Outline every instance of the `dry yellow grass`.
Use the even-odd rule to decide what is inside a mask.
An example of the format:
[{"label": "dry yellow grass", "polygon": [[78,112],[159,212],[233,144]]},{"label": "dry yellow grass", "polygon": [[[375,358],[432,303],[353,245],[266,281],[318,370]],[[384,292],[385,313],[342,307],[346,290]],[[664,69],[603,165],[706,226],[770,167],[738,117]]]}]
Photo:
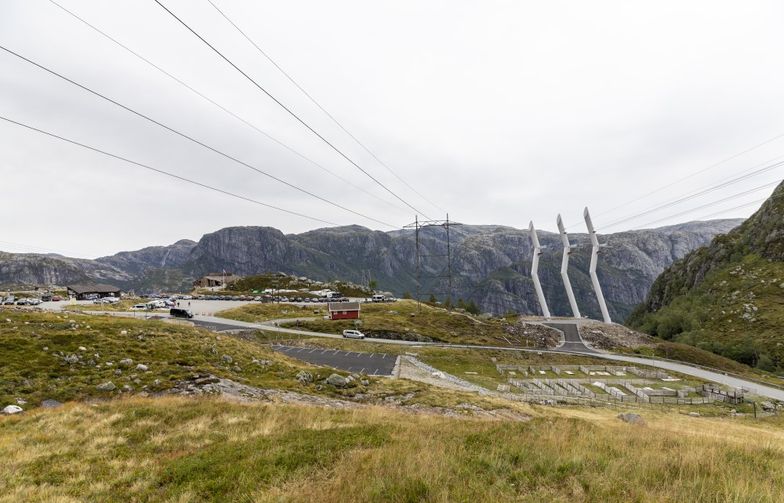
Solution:
[{"label": "dry yellow grass", "polygon": [[747,419],[699,418],[654,411],[644,413],[647,426],[628,425],[616,419],[616,410],[528,409],[534,419],[524,423],[409,414],[377,406],[348,410],[266,404],[239,404],[210,399],[123,399],[95,405],[71,404],[55,411],[37,410],[20,417],[0,418],[0,501],[268,501],[359,502],[374,501],[493,502],[502,501],[781,502],[784,498],[784,432],[778,419],[755,422]]}]

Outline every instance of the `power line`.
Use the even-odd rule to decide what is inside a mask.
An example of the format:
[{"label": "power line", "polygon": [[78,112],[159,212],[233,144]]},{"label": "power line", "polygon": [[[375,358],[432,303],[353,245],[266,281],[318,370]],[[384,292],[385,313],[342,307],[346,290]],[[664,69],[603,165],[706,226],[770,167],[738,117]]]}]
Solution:
[{"label": "power line", "polygon": [[726,209],[706,215],[703,215],[697,218],[697,220],[702,220],[707,219],[730,212],[745,208],[751,206],[760,205],[770,198],[763,198],[745,204]]},{"label": "power line", "polygon": [[699,210],[729,201],[776,185],[780,184],[782,180],[776,180],[776,181],[759,186],[712,202],[672,215],[649,222],[639,228],[647,228],[652,225],[657,223],[679,217],[693,212]]},{"label": "power line", "polygon": [[431,206],[445,212],[447,211],[440,207],[418,191],[384,162],[368,147],[353,134],[335,117],[328,111],[307,91],[248,35],[211,0],[207,0],[218,13],[230,24],[265,58],[282,74],[320,110],[346,134],[382,166],[403,184]]},{"label": "power line", "polygon": [[133,165],[168,176],[194,185],[249,202],[300,217],[335,226],[338,224],[291,210],[286,209],[259,201],[255,199],[240,195],[200,182],[157,168],[109,152],[59,135],[0,115],[0,119],[38,133],[78,146]]},{"label": "power line", "polygon": [[367,219],[392,228],[396,226],[348,208],[325,198],[284,180],[256,167],[215,148],[133,109],[110,98],[55,71],[33,61],[1,45],[1,49],[43,70],[123,109],[131,113],[163,128],[177,135],[201,146],[211,151],[291,188],[335,207]]},{"label": "power line", "polygon": [[151,61],[78,15],[60,4],[54,0],[49,0],[49,2],[129,53],[187,89],[198,96],[275,143],[287,150],[298,157],[322,170],[346,184],[392,207],[399,208],[388,201],[357,185],[312,159],[306,156],[258,127],[197,90],[182,80]]},{"label": "power line", "polygon": [[158,0],[154,0],[157,4],[206,45],[249,81],[310,131],[333,150],[393,196],[418,214],[426,215],[390,189],[349,157],[307,123],[294,112],[269,92],[222,53],[162,3]]},{"label": "power line", "polygon": [[782,166],[784,166],[784,161],[775,163],[720,183],[702,190],[680,198],[649,209],[637,214],[613,222],[603,227],[604,230],[638,218],[687,201],[714,191],[723,188]]},{"label": "power line", "polygon": [[658,193],[664,190],[712,169],[737,158],[743,155],[782,138],[784,138],[784,134],[779,134],[765,141],[731,156],[723,159],[706,167],[658,188],[645,194],[602,212],[596,214],[595,216],[602,216],[619,209]]}]

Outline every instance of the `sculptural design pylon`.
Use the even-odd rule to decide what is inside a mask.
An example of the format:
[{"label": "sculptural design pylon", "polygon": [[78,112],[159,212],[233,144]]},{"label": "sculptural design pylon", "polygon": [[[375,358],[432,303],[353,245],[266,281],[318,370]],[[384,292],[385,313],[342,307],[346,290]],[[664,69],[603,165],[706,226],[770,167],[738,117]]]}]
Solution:
[{"label": "sculptural design pylon", "polygon": [[563,254],[561,268],[561,274],[564,285],[570,306],[574,317],[578,319],[582,317],[581,316],[568,274],[569,257],[570,257],[572,248],[560,214],[557,216],[557,224],[563,245]]},{"label": "sculptural design pylon", "polygon": [[587,206],[584,211],[584,216],[592,244],[592,252],[589,271],[593,286],[599,305],[605,323],[612,323],[606,303],[597,274],[598,261],[598,257],[601,246],[598,241],[598,237],[591,219]]},{"label": "sculptural design pylon", "polygon": [[551,315],[546,301],[538,274],[539,257],[542,255],[541,246],[532,220],[529,225],[529,233],[531,237],[533,248],[533,254],[531,270],[532,278],[541,309],[545,318],[549,319]]}]

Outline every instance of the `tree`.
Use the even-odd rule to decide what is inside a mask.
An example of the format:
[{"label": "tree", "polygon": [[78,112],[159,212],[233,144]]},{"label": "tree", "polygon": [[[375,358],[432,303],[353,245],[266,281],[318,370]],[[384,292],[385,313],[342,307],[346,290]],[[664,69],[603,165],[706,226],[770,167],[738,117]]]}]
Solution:
[{"label": "tree", "polygon": [[378,284],[376,280],[370,280],[368,283],[368,287],[372,290],[376,290],[378,286]]},{"label": "tree", "polygon": [[428,301],[431,304],[436,304],[437,302],[437,300],[434,294],[431,294]]},{"label": "tree", "polygon": [[771,357],[767,354],[762,353],[759,357],[756,367],[761,370],[769,372],[775,372],[777,369],[776,365]]},{"label": "tree", "polygon": [[403,293],[403,299],[412,299],[412,296],[410,292],[407,291]]},{"label": "tree", "polygon": [[466,309],[466,311],[472,314],[476,315],[480,314],[480,310],[479,308],[473,300],[471,300],[467,305],[465,309]]}]

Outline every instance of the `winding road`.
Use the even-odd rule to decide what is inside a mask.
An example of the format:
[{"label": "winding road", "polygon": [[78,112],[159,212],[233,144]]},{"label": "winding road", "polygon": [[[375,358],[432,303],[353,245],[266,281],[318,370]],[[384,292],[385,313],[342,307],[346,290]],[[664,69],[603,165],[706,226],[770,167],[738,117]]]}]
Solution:
[{"label": "winding road", "polygon": [[[560,354],[578,354],[590,357],[649,366],[699,378],[735,388],[744,390],[748,393],[777,400],[784,401],[784,390],[713,370],[702,368],[679,362],[604,352],[588,347],[580,337],[576,324],[565,322],[555,322],[545,324],[564,333],[564,342],[554,350],[543,350],[494,346],[465,345],[441,343],[429,343],[371,338],[364,339],[369,342],[410,346],[429,346],[445,348],[529,352]],[[342,339],[341,335],[309,331],[276,326],[275,322],[253,323],[232,320],[210,316],[196,316],[192,321],[197,325],[209,328],[219,326],[225,330],[241,330],[253,329],[286,334],[315,337]]]}]

